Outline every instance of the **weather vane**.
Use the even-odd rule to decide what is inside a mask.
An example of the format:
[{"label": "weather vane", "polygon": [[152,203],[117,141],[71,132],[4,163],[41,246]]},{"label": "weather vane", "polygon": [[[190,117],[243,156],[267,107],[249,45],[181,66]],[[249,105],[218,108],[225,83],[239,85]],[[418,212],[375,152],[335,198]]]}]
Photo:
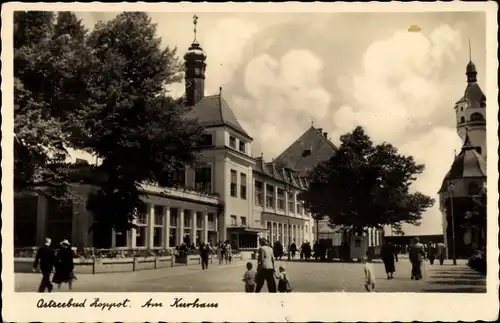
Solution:
[{"label": "weather vane", "polygon": [[196,14],[193,16],[194,32],[194,42],[198,41],[196,39],[197,27],[196,29],[198,17]]}]

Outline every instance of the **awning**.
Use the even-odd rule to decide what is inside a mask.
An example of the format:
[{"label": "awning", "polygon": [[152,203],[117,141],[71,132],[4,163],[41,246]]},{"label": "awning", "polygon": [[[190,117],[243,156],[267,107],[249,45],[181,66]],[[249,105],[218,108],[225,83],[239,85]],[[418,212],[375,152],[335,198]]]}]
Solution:
[{"label": "awning", "polygon": [[256,233],[269,231],[267,229],[259,227],[254,227],[242,226],[236,227],[230,227],[226,228],[230,231],[237,232],[243,232]]}]

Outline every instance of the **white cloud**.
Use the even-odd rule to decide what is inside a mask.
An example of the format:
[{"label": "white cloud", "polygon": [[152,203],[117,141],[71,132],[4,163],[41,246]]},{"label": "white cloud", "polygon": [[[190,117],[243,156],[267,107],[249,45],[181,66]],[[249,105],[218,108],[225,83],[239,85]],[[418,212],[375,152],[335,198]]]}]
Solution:
[{"label": "white cloud", "polygon": [[243,126],[254,136],[255,142],[253,150],[257,156],[262,150],[267,158],[274,157],[278,154],[296,139],[298,135],[305,131],[307,124],[312,120],[323,120],[328,114],[328,110],[331,100],[330,95],[321,84],[321,72],[323,68],[323,63],[315,54],[307,50],[295,49],[289,51],[279,59],[263,54],[251,60],[245,68],[244,83],[248,98],[234,97],[232,106],[236,111]]},{"label": "white cloud", "polygon": [[[455,129],[442,127],[427,131],[425,127],[430,125],[431,115],[439,109],[449,109],[449,119],[455,118],[451,107],[456,98],[443,95],[448,87],[438,78],[445,60],[453,60],[455,52],[460,49],[460,33],[447,25],[442,25],[431,32],[428,37],[421,33],[396,32],[390,39],[373,43],[366,51],[363,58],[363,73],[352,78],[350,89],[354,97],[352,104],[343,106],[332,116],[335,132],[334,138],[341,134],[351,131],[354,125],[359,124],[364,126],[369,135],[376,141],[387,141],[393,143],[403,153],[414,156],[418,162],[426,164],[426,169],[416,182],[414,188],[433,197],[437,197],[437,193],[444,175],[452,164],[453,156],[449,152],[460,147],[460,141]],[[437,204],[426,212],[421,227],[416,229],[407,225],[404,229],[408,235],[416,231],[421,234],[439,233],[441,226],[441,217]]]}]

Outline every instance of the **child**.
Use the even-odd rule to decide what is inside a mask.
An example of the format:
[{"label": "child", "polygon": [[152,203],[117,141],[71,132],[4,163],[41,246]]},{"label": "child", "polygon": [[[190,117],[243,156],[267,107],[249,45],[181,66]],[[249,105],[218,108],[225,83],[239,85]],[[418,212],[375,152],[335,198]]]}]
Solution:
[{"label": "child", "polygon": [[253,266],[251,262],[247,262],[246,267],[247,267],[247,271],[245,273],[243,277],[243,282],[245,282],[245,292],[248,293],[252,293],[254,292],[256,283],[255,282],[255,271],[251,268],[253,268]]},{"label": "child", "polygon": [[362,261],[364,263],[365,281],[364,288],[369,292],[374,292],[375,290],[375,278],[373,268],[371,263],[367,262],[367,258],[363,256]]},{"label": "child", "polygon": [[275,275],[278,280],[278,292],[283,293],[288,293],[292,291],[291,285],[290,282],[288,275],[283,266],[279,266],[279,273]]}]

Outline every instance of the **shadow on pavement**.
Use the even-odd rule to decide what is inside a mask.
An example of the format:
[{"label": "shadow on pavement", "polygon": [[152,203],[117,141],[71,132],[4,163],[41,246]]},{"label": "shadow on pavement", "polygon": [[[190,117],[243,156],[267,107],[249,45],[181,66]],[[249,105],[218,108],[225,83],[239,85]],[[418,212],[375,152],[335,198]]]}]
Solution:
[{"label": "shadow on pavement", "polygon": [[442,281],[444,280],[436,281],[430,281],[430,284],[445,285],[479,285],[486,286],[486,282],[483,280],[478,279],[476,280],[454,280],[452,281],[448,280]]}]

